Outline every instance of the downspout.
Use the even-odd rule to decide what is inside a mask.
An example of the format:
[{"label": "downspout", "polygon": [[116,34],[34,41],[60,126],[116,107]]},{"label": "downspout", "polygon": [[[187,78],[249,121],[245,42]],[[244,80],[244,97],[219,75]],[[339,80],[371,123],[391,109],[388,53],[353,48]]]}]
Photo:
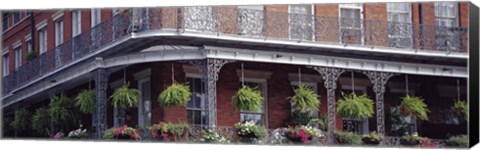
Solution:
[{"label": "downspout", "polygon": [[34,17],[35,19],[33,12],[33,10],[32,10],[28,13],[30,13],[31,27],[31,36],[32,52],[36,53],[35,52],[35,47],[34,49],[35,45],[35,21]]},{"label": "downspout", "polygon": [[419,14],[420,12],[419,18],[420,32],[419,30],[420,34],[420,49],[424,49],[424,34],[423,36],[424,28],[424,11],[423,7],[424,5],[423,3],[419,3]]}]

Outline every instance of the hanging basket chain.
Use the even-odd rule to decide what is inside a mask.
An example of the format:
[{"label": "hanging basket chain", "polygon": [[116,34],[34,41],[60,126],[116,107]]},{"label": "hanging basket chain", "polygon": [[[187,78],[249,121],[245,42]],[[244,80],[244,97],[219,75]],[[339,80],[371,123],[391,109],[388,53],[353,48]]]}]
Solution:
[{"label": "hanging basket chain", "polygon": [[126,66],[124,69],[124,85],[126,85]]},{"label": "hanging basket chain", "polygon": [[460,101],[460,83],[458,82],[460,82],[458,78],[457,81],[457,101]]},{"label": "hanging basket chain", "polygon": [[405,77],[406,93],[406,96],[410,95],[409,94],[409,85],[408,74],[406,74]]},{"label": "hanging basket chain", "polygon": [[351,75],[351,82],[352,86],[351,84],[352,88],[352,93],[356,92],[355,91],[354,80],[354,73],[352,70]]},{"label": "hanging basket chain", "polygon": [[298,71],[299,81],[299,86],[303,85],[302,84],[302,83],[301,80],[302,82],[301,77],[301,69],[302,68],[298,67]]},{"label": "hanging basket chain", "polygon": [[172,78],[171,76],[172,80],[172,84],[175,83],[174,76],[174,63],[172,63],[171,66],[171,72],[172,76],[171,74]]},{"label": "hanging basket chain", "polygon": [[244,66],[242,62],[241,64],[241,73],[242,87],[246,86],[244,84]]}]

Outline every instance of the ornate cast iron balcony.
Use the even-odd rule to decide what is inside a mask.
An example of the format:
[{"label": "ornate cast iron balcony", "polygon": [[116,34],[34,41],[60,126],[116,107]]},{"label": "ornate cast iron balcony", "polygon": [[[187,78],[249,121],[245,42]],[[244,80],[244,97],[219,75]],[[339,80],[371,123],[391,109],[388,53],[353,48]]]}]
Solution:
[{"label": "ornate cast iron balcony", "polygon": [[269,12],[257,10],[238,9],[234,7],[210,7],[155,8],[138,8],[125,11],[104,22],[43,54],[34,60],[27,63],[3,78],[3,93],[7,94],[16,89],[60,68],[78,61],[123,38],[134,32],[171,31],[181,33],[188,32],[206,34],[236,36],[250,38],[291,40],[300,42],[304,41],[348,45],[359,45],[375,47],[393,48],[417,51],[439,51],[467,53],[468,34],[467,28],[455,27],[443,27],[418,24],[344,18],[287,13],[283,12]]}]

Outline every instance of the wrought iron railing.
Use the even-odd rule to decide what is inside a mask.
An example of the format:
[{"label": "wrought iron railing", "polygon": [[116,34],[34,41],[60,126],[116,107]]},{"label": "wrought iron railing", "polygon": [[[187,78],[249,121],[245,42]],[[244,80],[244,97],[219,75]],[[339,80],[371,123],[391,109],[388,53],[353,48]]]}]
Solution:
[{"label": "wrought iron railing", "polygon": [[131,32],[141,32],[159,30],[167,30],[181,32],[191,31],[220,36],[225,35],[264,39],[276,39],[350,45],[361,45],[373,47],[402,48],[409,50],[421,50],[457,52],[467,52],[468,33],[467,28],[453,27],[442,27],[419,24],[390,22],[374,20],[348,19],[335,17],[319,16],[281,12],[269,12],[257,10],[239,9],[232,7],[205,7],[143,8],[132,9],[119,14],[68,41],[41,55],[37,58],[27,63],[3,78],[3,91],[4,95],[21,86],[31,82],[36,79],[97,51],[101,48],[123,38]]}]

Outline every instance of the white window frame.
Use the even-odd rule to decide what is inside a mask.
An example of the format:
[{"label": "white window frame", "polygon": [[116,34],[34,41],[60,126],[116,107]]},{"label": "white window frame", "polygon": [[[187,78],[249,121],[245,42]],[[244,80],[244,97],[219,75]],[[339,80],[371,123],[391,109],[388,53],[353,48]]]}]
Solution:
[{"label": "white window frame", "polygon": [[27,54],[33,51],[33,42],[31,36],[31,34],[27,34],[29,35],[25,36],[25,42],[27,46],[26,49],[27,47]]},{"label": "white window frame", "polygon": [[[353,86],[354,88],[353,87],[352,89],[352,85],[342,85],[341,88],[341,90],[346,90],[346,91],[350,90],[350,91],[354,89],[357,90],[361,91],[365,94],[367,94],[367,87],[362,85],[355,85]],[[370,133],[369,128],[369,118],[366,118],[362,120],[362,125],[363,129],[362,130],[362,134],[366,134]],[[353,119],[347,118],[341,118],[344,120],[351,120]],[[346,92],[345,94],[347,94]]]},{"label": "white window frame", "polygon": [[[12,18],[13,26],[17,25],[18,24],[22,21],[20,12],[16,11],[12,13]],[[19,20],[15,21],[16,16],[15,18],[15,15],[18,15],[18,19]]]},{"label": "white window frame", "polygon": [[[411,45],[408,46],[411,47],[413,46],[413,40],[412,36],[413,32],[412,19],[412,8],[411,3],[406,3],[387,3],[387,18],[388,22],[393,23],[400,23],[398,22],[393,22],[390,14],[407,14],[408,18],[407,17],[407,22],[400,22],[409,26],[405,27],[411,32],[404,35],[399,34],[399,33],[391,35],[389,31],[389,33],[388,36],[390,40],[394,40],[400,38],[409,38],[410,40]],[[391,5],[408,5],[408,11],[396,10],[393,9],[397,7],[390,8]],[[404,46],[397,45],[397,47],[402,47]]]},{"label": "white window frame", "polygon": [[[140,91],[138,103],[138,110],[137,108],[138,114],[137,113],[138,121],[138,125],[142,125],[140,126],[147,125],[145,126],[151,125],[152,117],[152,105],[151,89],[152,85],[151,80],[151,69],[149,68],[138,72],[133,75],[137,83],[138,90]],[[150,94],[150,99],[144,102],[143,92],[145,92],[145,90],[141,84],[148,83],[148,89],[151,90],[146,93]],[[148,112],[148,116],[147,116],[150,121],[151,122],[145,122],[146,118],[145,118],[144,114],[147,114]],[[148,108],[145,107],[145,105],[148,105]]]},{"label": "white window frame", "polygon": [[56,47],[62,44],[63,44],[64,40],[64,22],[63,18],[58,18],[58,19],[54,21],[55,27],[55,45]]},{"label": "white window frame", "polygon": [[15,44],[13,47],[15,60],[14,59],[15,66],[15,70],[17,70],[22,64],[22,50],[20,41],[17,41],[19,42],[15,42],[19,44]]},{"label": "white window frame", "polygon": [[[339,20],[339,33],[343,33],[341,31],[341,29],[347,29],[360,30],[361,32],[361,45],[364,45],[365,41],[364,40],[365,33],[364,32],[364,26],[363,22],[364,18],[364,8],[363,3],[353,3],[349,4],[340,4],[338,5],[339,9],[338,8]],[[356,29],[351,27],[342,27],[342,25],[341,21],[342,15],[341,10],[343,9],[358,9],[360,14],[360,18],[358,19],[362,20],[362,22],[360,26],[360,29]],[[342,41],[341,36],[343,35],[339,35],[339,43],[343,42]]]},{"label": "white window frame", "polygon": [[[260,84],[264,85],[263,86],[262,92],[264,99],[263,104],[263,108],[262,113],[240,111],[240,117],[242,113],[247,114],[258,114],[263,115],[264,118],[261,119],[265,121],[264,126],[264,127],[268,128],[269,123],[268,110],[268,84],[267,79],[263,78],[252,78],[244,77],[244,82],[250,82]],[[241,76],[240,78],[240,85],[241,83]]]},{"label": "white window frame", "polygon": [[[435,8],[435,23],[438,27],[439,25],[437,23],[438,19],[443,19],[441,20],[447,19],[454,20],[455,25],[449,27],[458,27],[459,25],[459,14],[458,9],[459,11],[458,3],[456,2],[435,2],[434,6]],[[445,3],[449,4],[447,3],[453,4],[454,8],[454,10],[455,16],[440,16],[438,12],[440,10],[437,10],[437,5],[442,4],[440,3]]]},{"label": "white window frame", "polygon": [[74,37],[78,36],[81,32],[82,22],[81,17],[82,19],[82,14],[81,10],[73,10],[71,11],[72,15],[72,37]]},{"label": "white window frame", "polygon": [[39,53],[42,54],[46,52],[48,47],[47,48],[48,40],[47,42],[48,38],[48,34],[47,29],[48,28],[44,27],[38,30],[39,36],[38,41],[39,39]]},{"label": "white window frame", "polygon": [[[289,39],[292,39],[291,27],[292,23],[291,24],[290,14],[294,13],[293,11],[292,13],[292,8],[290,7],[295,6],[306,6],[310,5],[310,10],[311,14],[304,14],[307,15],[313,15],[311,16],[315,17],[315,5],[313,4],[309,4],[301,5],[295,4],[297,5],[288,5],[288,15],[289,13],[288,21],[289,27],[288,32],[289,32],[288,36],[289,34]],[[312,18],[311,22],[312,34],[311,41],[315,41],[315,18]],[[304,40],[306,39],[301,39]]]},{"label": "white window frame", "polygon": [[[200,109],[196,108],[191,108],[187,106],[186,109],[186,110],[188,114],[188,110],[199,111],[204,112],[208,112],[208,108],[205,107],[206,97],[206,93],[205,95],[206,90],[203,90],[201,94],[193,95],[191,96],[196,96],[201,98],[202,100],[200,105],[201,105]],[[196,79],[200,79],[202,78],[200,74],[196,73],[186,73],[185,77],[188,78]],[[201,124],[200,126],[208,126],[208,120],[209,122],[208,117],[207,120],[203,122],[207,124]],[[194,126],[198,126],[197,124],[191,124]],[[188,121],[189,117],[188,119],[187,117],[187,123]],[[202,117],[201,115],[200,117]]]},{"label": "white window frame", "polygon": [[9,56],[8,49],[4,49],[3,51],[5,52],[2,54],[2,67],[3,75],[4,77],[8,75],[9,75],[9,63],[10,59]]},{"label": "white window frame", "polygon": [[91,27],[95,27],[96,25],[100,24],[101,20],[101,9],[99,8],[92,8],[91,11]]}]

